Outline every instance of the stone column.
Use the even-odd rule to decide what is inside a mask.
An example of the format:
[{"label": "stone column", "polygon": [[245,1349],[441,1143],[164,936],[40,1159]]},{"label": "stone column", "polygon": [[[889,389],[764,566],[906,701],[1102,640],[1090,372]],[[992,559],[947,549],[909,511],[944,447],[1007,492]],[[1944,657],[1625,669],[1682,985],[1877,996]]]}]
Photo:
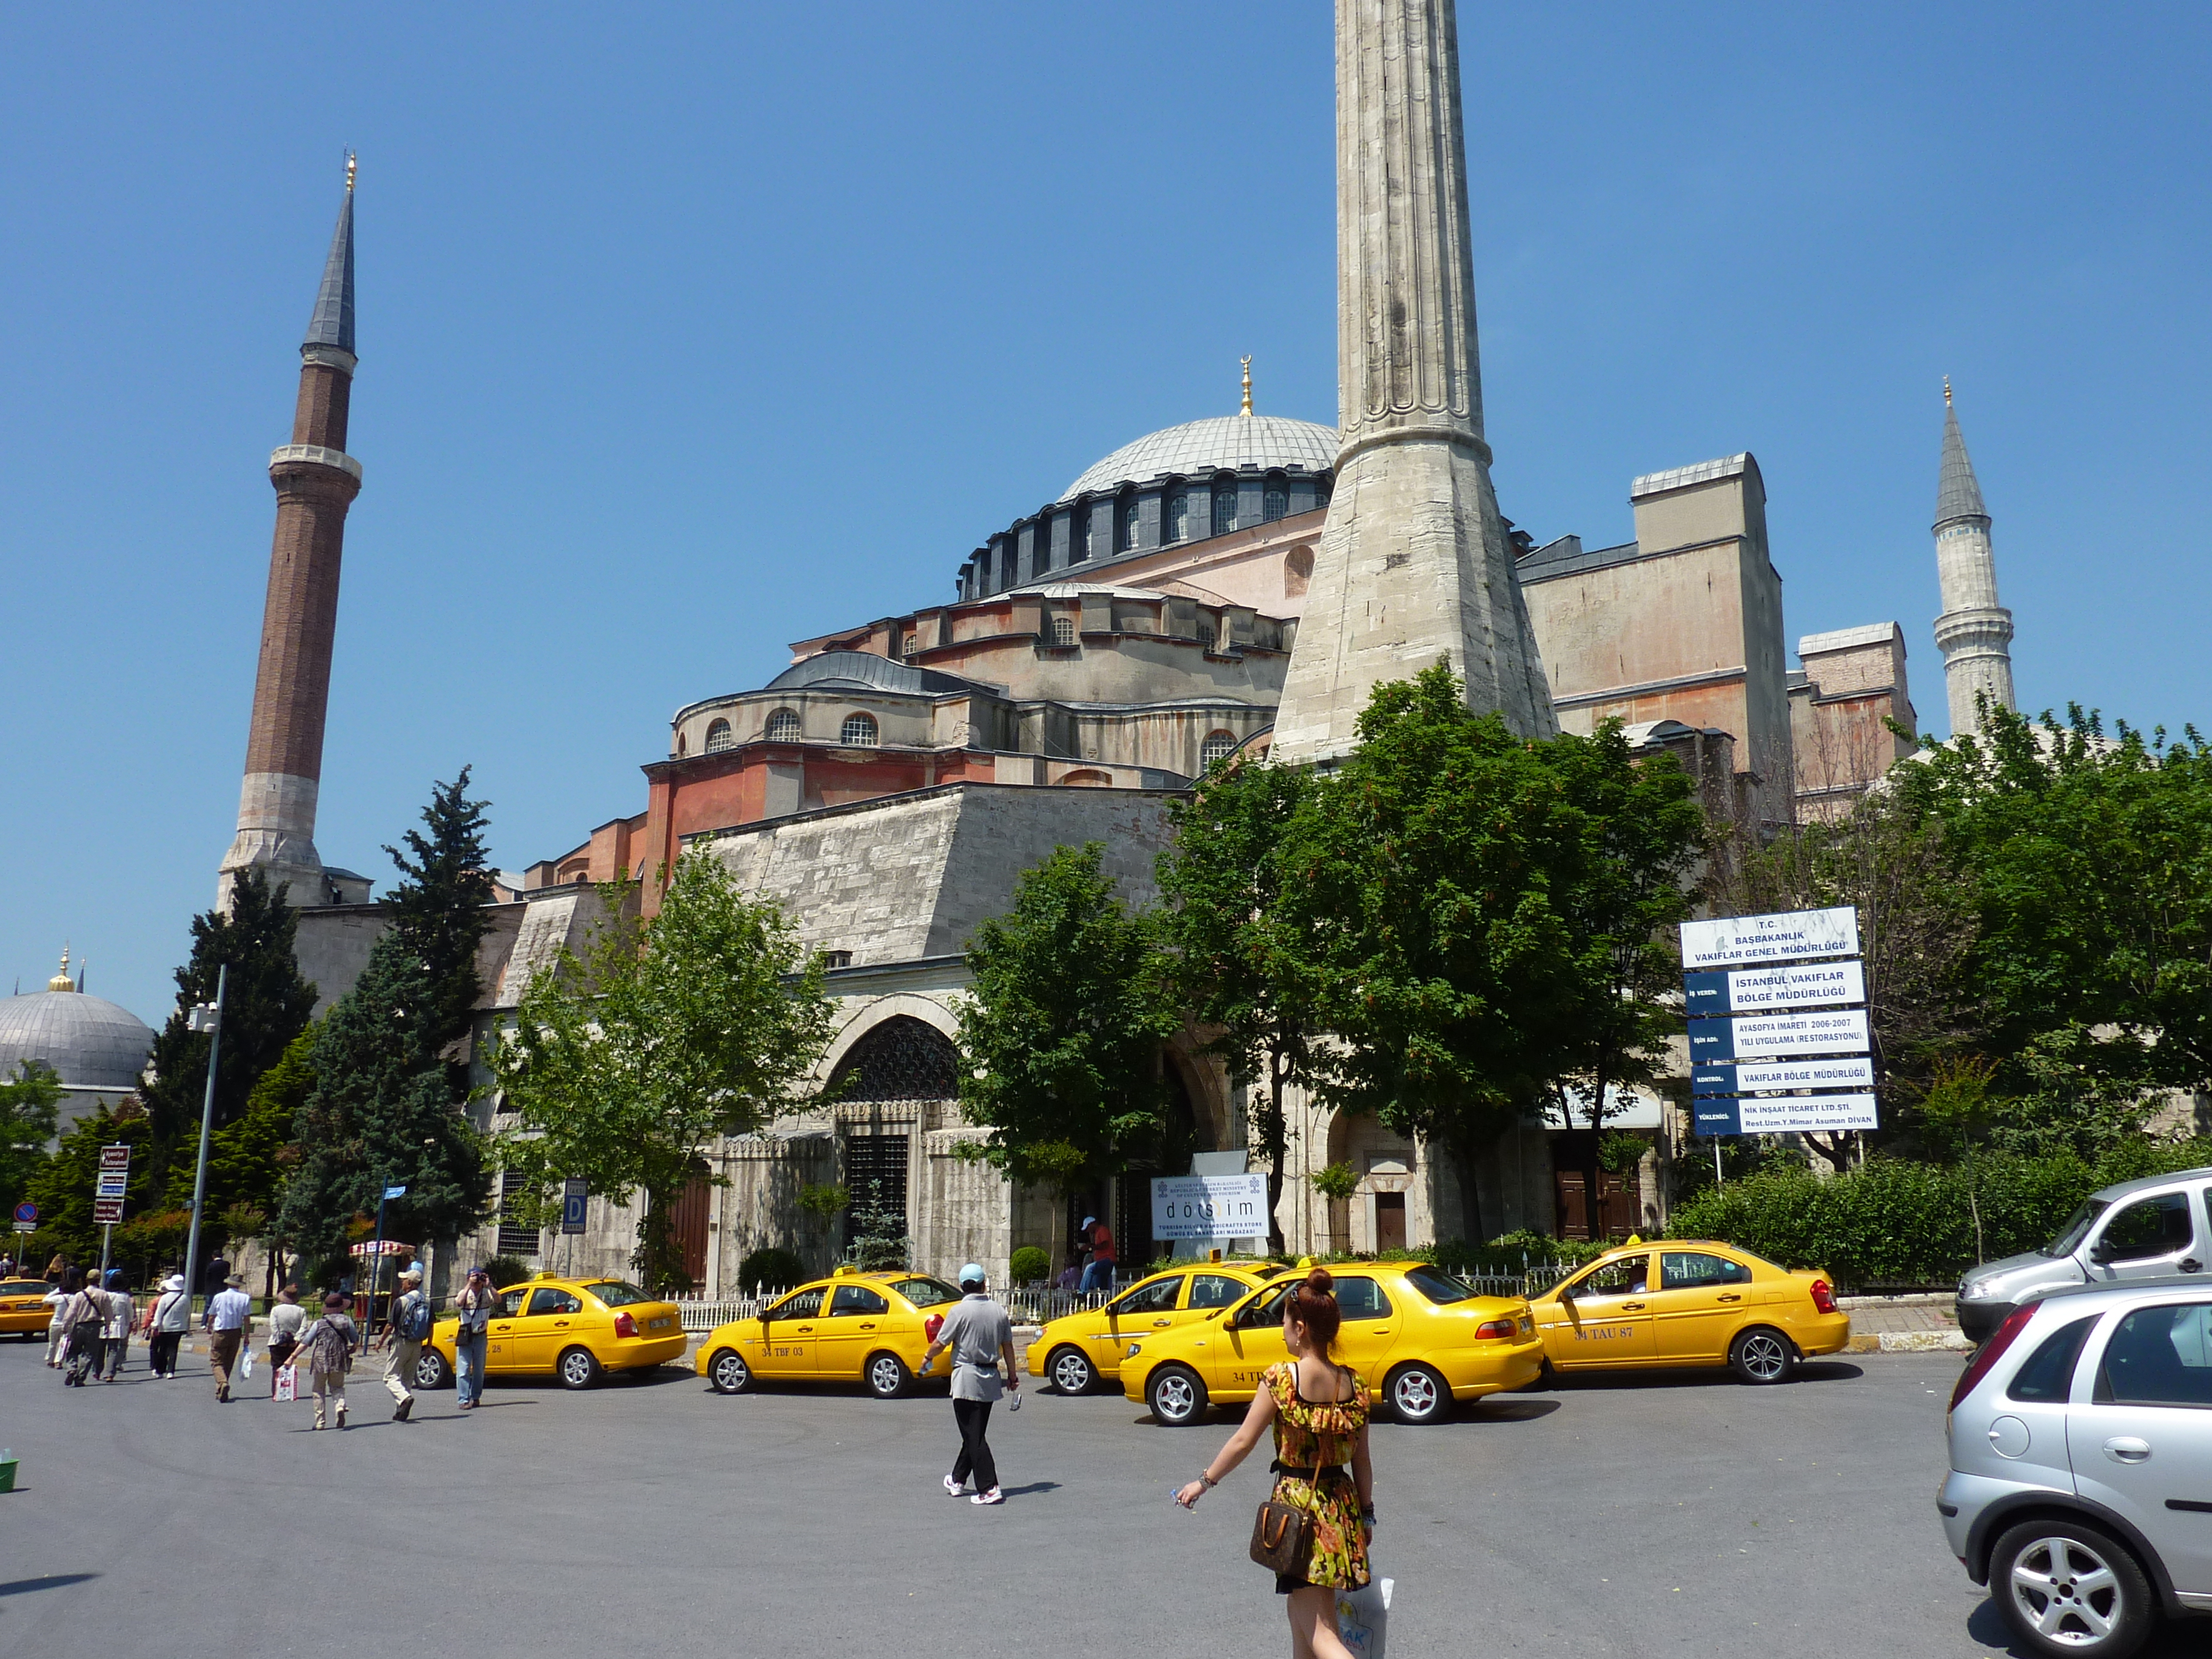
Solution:
[{"label": "stone column", "polygon": [[1273,755],[1289,763],[1329,763],[1355,745],[1355,722],[1377,683],[1409,678],[1441,659],[1462,678],[1471,708],[1498,710],[1517,733],[1551,735],[1557,723],[1489,477],[1479,373],[1455,21],[1451,0],[1336,0],[1340,449],[1333,495],[1278,716]]}]

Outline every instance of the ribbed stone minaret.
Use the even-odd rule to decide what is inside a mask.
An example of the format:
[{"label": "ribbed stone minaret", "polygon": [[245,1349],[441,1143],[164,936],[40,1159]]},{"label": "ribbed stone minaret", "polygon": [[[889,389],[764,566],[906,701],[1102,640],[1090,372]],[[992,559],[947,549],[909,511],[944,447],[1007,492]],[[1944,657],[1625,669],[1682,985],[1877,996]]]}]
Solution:
[{"label": "ribbed stone minaret", "polygon": [[226,906],[238,871],[262,866],[272,884],[288,884],[294,905],[320,905],[331,897],[313,838],[346,514],[361,483],[361,465],[345,452],[351,379],[355,369],[354,162],[348,157],[346,192],[301,352],[303,362],[291,441],[272,452],[268,470],[278,499],[276,526],[236,836],[220,868],[218,902]]},{"label": "ribbed stone minaret", "polygon": [[2014,635],[2012,614],[1999,603],[1989,517],[1960,431],[1947,378],[1944,387],[1946,412],[1935,536],[1942,610],[1935,624],[1935,641],[1944,656],[1951,732],[1955,737],[1977,729],[1977,693],[2008,711],[2015,708],[2009,645]]},{"label": "ribbed stone minaret", "polygon": [[1442,658],[1463,678],[1471,707],[1498,710],[1517,733],[1552,734],[1557,723],[1489,476],[1479,368],[1456,29],[1452,0],[1336,0],[1340,421],[1342,440],[1331,501],[1276,722],[1273,758],[1287,763],[1330,763],[1355,746],[1355,723],[1377,683],[1409,678]]}]

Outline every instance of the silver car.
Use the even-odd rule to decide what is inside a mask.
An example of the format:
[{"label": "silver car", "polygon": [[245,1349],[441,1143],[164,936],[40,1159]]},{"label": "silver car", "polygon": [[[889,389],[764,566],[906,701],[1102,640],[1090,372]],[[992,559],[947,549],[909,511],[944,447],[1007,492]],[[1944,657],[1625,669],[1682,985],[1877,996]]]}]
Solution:
[{"label": "silver car", "polygon": [[2013,1311],[1968,1362],[1953,1396],[1948,1422],[1950,1468],[1936,1502],[1950,1545],[1975,1583],[1986,1585],[2021,1644],[2038,1654],[2117,1659],[2138,1649],[2163,1617],[2212,1610],[2212,1282],[2172,1275],[2160,1279],[2057,1290]]},{"label": "silver car", "polygon": [[1984,1340],[2017,1306],[2053,1289],[2201,1272],[2212,1259],[2212,1169],[2199,1169],[2172,1175],[2142,1178],[2104,1188],[2084,1202],[2045,1249],[1979,1265],[1964,1276],[1958,1289],[1957,1316],[1962,1334],[1975,1343]]}]

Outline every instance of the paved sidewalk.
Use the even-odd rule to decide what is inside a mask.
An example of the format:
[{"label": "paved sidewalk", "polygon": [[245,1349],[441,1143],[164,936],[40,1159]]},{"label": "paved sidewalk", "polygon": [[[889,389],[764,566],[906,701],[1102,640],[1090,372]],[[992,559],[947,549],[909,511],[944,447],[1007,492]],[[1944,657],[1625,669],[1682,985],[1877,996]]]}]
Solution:
[{"label": "paved sidewalk", "polygon": [[1972,1346],[1959,1328],[1954,1311],[1955,1297],[1949,1294],[1922,1294],[1895,1297],[1860,1297],[1838,1298],[1838,1305],[1850,1315],[1852,1333],[1845,1352],[1856,1353],[1969,1350]]}]

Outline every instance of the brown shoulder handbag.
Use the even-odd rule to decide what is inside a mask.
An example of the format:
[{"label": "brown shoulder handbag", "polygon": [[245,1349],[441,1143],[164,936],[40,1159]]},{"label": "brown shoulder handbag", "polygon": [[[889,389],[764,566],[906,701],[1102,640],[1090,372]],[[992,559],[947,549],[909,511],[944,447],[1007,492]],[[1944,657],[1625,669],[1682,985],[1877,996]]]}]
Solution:
[{"label": "brown shoulder handbag", "polygon": [[[1278,1574],[1304,1576],[1310,1568],[1314,1534],[1314,1517],[1310,1507],[1299,1507],[1277,1501],[1272,1495],[1258,1507],[1249,1550],[1252,1561]],[[1316,1487],[1322,1464],[1316,1462],[1310,1485]]]}]

